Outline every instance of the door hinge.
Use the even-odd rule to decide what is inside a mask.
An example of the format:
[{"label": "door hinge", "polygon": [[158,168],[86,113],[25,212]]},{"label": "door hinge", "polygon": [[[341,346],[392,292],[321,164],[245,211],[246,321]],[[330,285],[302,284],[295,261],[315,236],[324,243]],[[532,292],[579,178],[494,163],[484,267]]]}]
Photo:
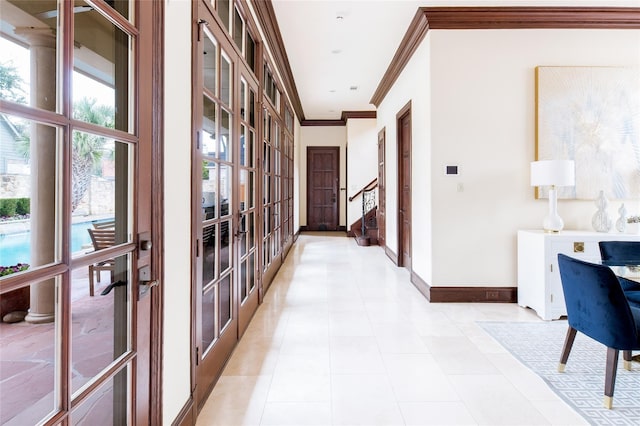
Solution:
[{"label": "door hinge", "polygon": [[553,264],[550,264],[550,272],[553,272]]},{"label": "door hinge", "polygon": [[209,24],[206,20],[202,19],[200,19],[197,21],[198,27],[198,37],[197,42],[201,41],[202,37],[202,25],[209,26]]},{"label": "door hinge", "polygon": [[200,357],[199,352],[199,348],[200,347],[196,346],[196,366],[199,365]]},{"label": "door hinge", "polygon": [[196,149],[200,150],[200,145],[201,133],[199,130],[196,134]]},{"label": "door hinge", "polygon": [[200,240],[198,239],[196,239],[196,257],[199,257],[200,255],[199,247],[200,245]]}]

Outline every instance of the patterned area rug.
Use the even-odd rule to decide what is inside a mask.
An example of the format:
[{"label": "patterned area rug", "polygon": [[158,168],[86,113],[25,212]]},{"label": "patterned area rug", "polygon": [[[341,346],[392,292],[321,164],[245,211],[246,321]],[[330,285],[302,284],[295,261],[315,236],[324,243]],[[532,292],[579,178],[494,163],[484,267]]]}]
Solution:
[{"label": "patterned area rug", "polygon": [[603,407],[604,371],[606,360],[606,347],[584,335],[578,333],[568,360],[565,373],[558,373],[557,368],[567,329],[567,320],[540,323],[536,322],[477,322],[484,329],[526,366],[545,380],[552,389],[588,421],[596,425],[640,425],[640,363],[633,361],[633,371],[624,370],[622,363],[622,354],[620,353],[612,410],[608,410]]}]

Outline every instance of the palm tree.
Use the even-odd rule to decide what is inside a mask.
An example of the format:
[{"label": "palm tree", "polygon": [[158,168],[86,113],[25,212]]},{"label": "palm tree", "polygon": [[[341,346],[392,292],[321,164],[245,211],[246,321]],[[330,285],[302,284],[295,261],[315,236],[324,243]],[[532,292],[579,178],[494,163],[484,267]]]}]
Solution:
[{"label": "palm tree", "polygon": [[[75,210],[87,191],[94,170],[94,166],[98,164],[103,157],[106,139],[103,137],[82,132],[76,131],[73,136],[72,155],[72,211]],[[114,128],[114,108],[106,105],[97,105],[97,99],[93,98],[84,97],[74,104],[74,110],[73,114],[75,119],[109,128]]]}]

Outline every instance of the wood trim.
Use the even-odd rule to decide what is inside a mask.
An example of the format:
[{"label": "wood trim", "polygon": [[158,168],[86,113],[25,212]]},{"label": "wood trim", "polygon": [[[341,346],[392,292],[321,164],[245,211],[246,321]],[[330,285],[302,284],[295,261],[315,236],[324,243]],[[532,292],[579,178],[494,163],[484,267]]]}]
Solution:
[{"label": "wood trim", "polygon": [[390,260],[397,266],[398,264],[398,259],[397,254],[392,251],[388,246],[385,246],[384,249],[385,253]]},{"label": "wood trim", "polygon": [[[177,416],[170,425],[175,426],[191,426],[196,424],[196,420],[197,414],[196,407],[192,396],[191,395]],[[154,424],[162,424],[162,422]]]},{"label": "wood trim", "polygon": [[159,213],[152,215],[151,224],[153,249],[151,255],[151,264],[155,278],[159,280],[160,286],[151,289],[151,298],[150,387],[150,424],[162,424],[163,379],[164,315],[164,293],[162,284],[164,283],[164,265],[162,255],[164,248],[164,153],[164,69],[165,62],[164,53],[164,40],[165,32],[164,27],[165,9],[164,2],[154,2],[152,12],[153,37],[152,42],[153,55],[152,112],[153,127],[151,132],[152,142],[151,154],[153,167],[151,173],[151,185],[154,195],[151,200],[152,211]]},{"label": "wood trim", "polygon": [[517,300],[517,287],[430,287],[428,300],[433,303],[443,303],[447,302],[456,303],[515,303]]},{"label": "wood trim", "polygon": [[430,303],[517,303],[517,287],[435,287],[431,286],[412,270],[410,280],[415,286],[427,299]]},{"label": "wood trim", "polygon": [[425,281],[418,275],[412,270],[410,276],[410,281],[427,300],[431,301],[430,291],[430,287],[426,281]]},{"label": "wood trim", "polygon": [[260,26],[263,30],[266,41],[270,47],[276,67],[282,77],[284,87],[292,104],[294,110],[300,121],[304,121],[304,113],[295,82],[279,27],[271,1],[252,1]]},{"label": "wood trim", "polygon": [[640,29],[640,8],[534,7],[424,7],[419,8],[389,66],[370,101],[378,108],[393,85],[430,29],[578,29]]},{"label": "wood trim", "polygon": [[345,126],[346,122],[342,120],[303,120],[299,123],[302,127],[309,126]]},{"label": "wood trim", "polygon": [[429,29],[528,29],[535,28],[542,29],[546,28],[583,29],[640,29],[640,8],[610,7],[479,7],[423,7],[419,10],[425,15],[428,22]]},{"label": "wood trim", "polygon": [[429,28],[426,15],[419,9],[414,17],[393,58],[389,66],[370,101],[373,104],[379,107],[381,103],[409,61],[426,35]]},{"label": "wood trim", "polygon": [[377,111],[343,111],[341,115],[341,120],[345,122],[349,119],[377,119]]},{"label": "wood trim", "polygon": [[340,119],[336,120],[329,119],[305,120],[300,121],[301,126],[346,126],[348,119],[373,119],[377,118],[377,111],[343,111]]}]

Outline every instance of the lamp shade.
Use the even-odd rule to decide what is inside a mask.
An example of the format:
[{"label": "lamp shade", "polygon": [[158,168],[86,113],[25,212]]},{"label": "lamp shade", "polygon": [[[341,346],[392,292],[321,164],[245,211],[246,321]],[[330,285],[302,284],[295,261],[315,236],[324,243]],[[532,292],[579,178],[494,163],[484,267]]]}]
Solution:
[{"label": "lamp shade", "polygon": [[575,186],[575,164],[573,160],[542,160],[533,162],[532,161],[530,170],[531,174],[531,186]]}]

